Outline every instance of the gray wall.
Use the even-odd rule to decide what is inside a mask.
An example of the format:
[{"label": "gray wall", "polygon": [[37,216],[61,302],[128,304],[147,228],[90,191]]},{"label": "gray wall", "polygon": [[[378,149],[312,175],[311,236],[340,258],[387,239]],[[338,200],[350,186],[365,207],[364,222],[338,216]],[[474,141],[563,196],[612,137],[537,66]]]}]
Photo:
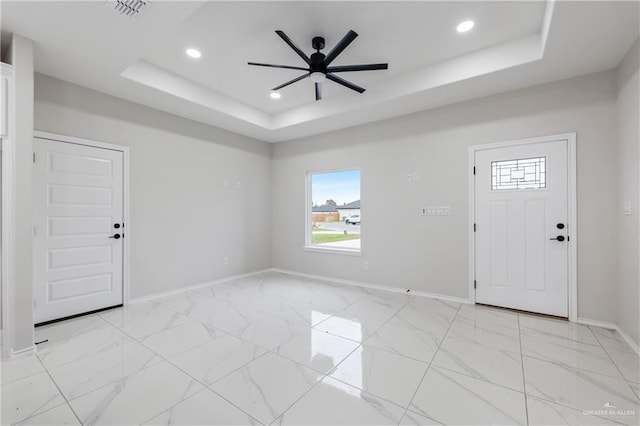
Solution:
[{"label": "gray wall", "polygon": [[[130,147],[130,220],[126,225],[127,235],[130,240],[130,296],[137,298],[229,276],[271,267],[271,191],[271,148],[269,144],[154,110],[43,75],[35,74],[35,129],[122,145]],[[229,257],[229,266],[224,266],[223,257]]]},{"label": "gray wall", "polygon": [[[639,172],[640,158],[640,94],[639,75],[640,41],[637,41],[618,67],[617,78],[617,138],[619,143],[617,156],[618,168],[618,204],[615,209],[618,219],[618,294],[617,324],[640,346],[640,267],[639,228],[640,206],[639,202],[640,190],[640,176]],[[627,216],[623,215],[623,202],[631,202],[632,215]]]},{"label": "gray wall", "polygon": [[[617,180],[615,137],[616,75],[614,70],[561,81],[304,139],[275,145],[273,153],[273,267],[289,270],[465,298],[468,298],[468,193],[468,149],[470,145],[570,132],[577,132],[579,246],[578,251],[578,317],[615,323],[617,300],[610,295],[615,291],[616,240],[617,196],[614,190]],[[308,170],[360,167],[362,174],[362,208],[365,219],[362,225],[363,257],[304,251],[305,174]],[[451,205],[451,217],[422,217],[418,209],[428,205]],[[419,172],[419,183],[408,182],[405,175],[410,172]],[[369,261],[369,270],[362,269],[364,260]]]}]

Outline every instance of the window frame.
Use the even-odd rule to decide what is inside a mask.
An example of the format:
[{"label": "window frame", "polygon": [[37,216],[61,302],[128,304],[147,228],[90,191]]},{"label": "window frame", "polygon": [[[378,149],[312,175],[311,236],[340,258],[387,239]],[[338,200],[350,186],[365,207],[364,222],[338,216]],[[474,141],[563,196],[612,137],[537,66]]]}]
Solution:
[{"label": "window frame", "polygon": [[[548,166],[548,159],[545,155],[544,157],[535,157],[519,159],[508,159],[496,161],[491,161],[491,174],[490,191],[493,192],[524,191],[545,191],[550,189],[546,173]],[[544,172],[537,171],[540,175],[544,175],[544,186],[534,187],[527,187],[519,188],[521,187],[511,188],[501,188],[497,186],[501,183],[497,181],[495,186],[494,183],[494,164],[509,162],[517,162],[531,160],[540,160],[542,159],[545,164],[545,168]],[[517,181],[516,186],[520,184]]]},{"label": "window frame", "polygon": [[312,194],[312,175],[333,173],[349,171],[359,171],[360,175],[360,194],[361,206],[360,210],[362,211],[362,169],[359,167],[348,167],[344,168],[306,171],[305,196],[305,240],[303,250],[308,252],[331,253],[355,256],[362,256],[363,245],[362,230],[361,226],[360,243],[360,249],[332,247],[314,245],[312,241],[312,225],[313,227],[312,212],[313,203]]}]

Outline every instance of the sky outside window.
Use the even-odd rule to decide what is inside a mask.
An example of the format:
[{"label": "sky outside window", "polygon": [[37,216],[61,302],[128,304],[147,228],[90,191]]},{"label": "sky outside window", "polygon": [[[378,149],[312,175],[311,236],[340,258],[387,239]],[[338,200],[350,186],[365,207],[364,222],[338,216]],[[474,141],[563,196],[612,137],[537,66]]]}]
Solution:
[{"label": "sky outside window", "polygon": [[360,170],[347,170],[338,172],[320,173],[312,175],[312,203],[317,206],[324,205],[327,200],[334,200],[338,206],[355,201],[360,200]]}]

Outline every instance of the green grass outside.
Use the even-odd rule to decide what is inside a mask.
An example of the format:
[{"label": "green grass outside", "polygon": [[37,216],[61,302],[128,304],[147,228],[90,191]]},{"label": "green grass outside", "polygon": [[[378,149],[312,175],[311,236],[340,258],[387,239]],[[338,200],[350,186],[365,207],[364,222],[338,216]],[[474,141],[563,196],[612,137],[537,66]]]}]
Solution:
[{"label": "green grass outside", "polygon": [[350,240],[359,239],[361,235],[357,234],[313,234],[312,239],[313,244],[319,244],[335,242]]},{"label": "green grass outside", "polygon": [[315,227],[311,230],[314,232],[328,232],[335,231],[334,229],[330,229],[318,227]]}]

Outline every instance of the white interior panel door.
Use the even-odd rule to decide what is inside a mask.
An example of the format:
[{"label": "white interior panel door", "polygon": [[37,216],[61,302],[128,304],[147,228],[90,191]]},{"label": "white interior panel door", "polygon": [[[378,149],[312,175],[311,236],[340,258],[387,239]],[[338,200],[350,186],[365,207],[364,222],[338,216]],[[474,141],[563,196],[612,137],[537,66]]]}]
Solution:
[{"label": "white interior panel door", "polygon": [[34,219],[34,278],[35,324],[121,304],[123,299],[123,152],[37,138],[34,142],[35,157],[33,181]]},{"label": "white interior panel door", "polygon": [[486,304],[564,317],[568,317],[568,271],[569,263],[568,184],[567,141],[557,141],[483,150],[475,152],[475,210],[476,302]]}]

